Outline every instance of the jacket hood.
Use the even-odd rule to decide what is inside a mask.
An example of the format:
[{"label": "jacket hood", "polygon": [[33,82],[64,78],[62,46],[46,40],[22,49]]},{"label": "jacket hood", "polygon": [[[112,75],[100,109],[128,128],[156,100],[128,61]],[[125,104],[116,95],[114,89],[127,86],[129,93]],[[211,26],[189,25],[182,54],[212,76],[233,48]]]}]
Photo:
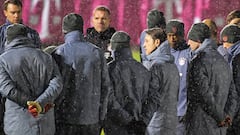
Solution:
[{"label": "jacket hood", "polygon": [[147,58],[151,64],[152,65],[156,63],[174,63],[174,57],[171,53],[170,50],[170,46],[165,42],[163,42],[158,48],[149,55],[148,54]]},{"label": "jacket hood", "polygon": [[6,51],[13,48],[29,47],[36,48],[36,47],[33,43],[29,38],[20,36],[21,37],[18,37],[13,40],[12,40],[8,45],[6,41],[5,46],[5,51]]},{"label": "jacket hood", "polygon": [[200,47],[195,50],[191,51],[190,54],[192,59],[196,57],[197,55],[205,50],[205,48],[217,48],[216,42],[213,40],[208,38],[204,40],[200,46]]},{"label": "jacket hood", "polygon": [[240,41],[237,42],[232,46],[228,49],[228,53],[234,57],[240,53]]},{"label": "jacket hood", "polygon": [[70,42],[78,40],[79,41],[84,41],[84,39],[83,35],[80,31],[76,30],[77,31],[72,31],[64,35],[66,36],[63,38],[65,38],[65,42]]}]

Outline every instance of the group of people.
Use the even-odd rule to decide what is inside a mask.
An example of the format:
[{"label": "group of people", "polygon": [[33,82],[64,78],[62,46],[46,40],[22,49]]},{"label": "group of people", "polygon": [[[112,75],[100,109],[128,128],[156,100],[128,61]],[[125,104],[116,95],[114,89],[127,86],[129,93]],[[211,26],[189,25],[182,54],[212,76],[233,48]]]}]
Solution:
[{"label": "group of people", "polygon": [[130,44],[131,38],[127,32],[115,30],[110,24],[110,10],[105,6],[99,6],[94,9],[92,20],[93,28],[88,28],[85,36],[83,31],[84,21],[80,14],[68,13],[62,20],[62,31],[64,35],[64,43],[60,45],[46,48],[42,51],[40,37],[36,31],[23,24],[21,16],[22,4],[20,0],[5,0],[3,7],[7,22],[0,27],[0,92],[1,96],[0,113],[1,134],[14,135],[97,135],[103,130],[106,135],[234,135],[240,134],[240,115],[239,111],[240,83],[240,54],[240,28],[239,24],[240,10],[233,10],[227,17],[228,24],[221,31],[219,41],[216,35],[216,24],[210,18],[199,23],[193,24],[187,35],[187,41],[185,40],[184,25],[182,21],[174,19],[166,21],[163,12],[155,9],[149,11],[147,17],[147,29],[143,30],[140,37],[141,57],[141,62],[137,62],[132,56]]}]

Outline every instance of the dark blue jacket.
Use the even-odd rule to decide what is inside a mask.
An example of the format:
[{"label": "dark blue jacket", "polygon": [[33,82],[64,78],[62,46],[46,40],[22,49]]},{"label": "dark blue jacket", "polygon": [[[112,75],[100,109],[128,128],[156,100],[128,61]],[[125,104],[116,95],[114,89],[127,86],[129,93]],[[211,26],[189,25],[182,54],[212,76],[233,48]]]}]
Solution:
[{"label": "dark blue jacket", "polygon": [[[62,74],[64,80],[63,93],[63,98],[58,108],[59,112],[57,113],[62,119],[64,123],[83,125],[95,124],[104,119],[107,112],[107,107],[109,94],[111,87],[107,65],[102,50],[96,46],[90,43],[85,41],[83,36],[81,32],[77,31],[73,31],[65,34],[65,43],[58,47],[55,53],[61,58],[60,63],[60,70]],[[65,74],[69,72],[64,72],[66,67],[61,65],[67,64],[71,69],[71,74]],[[64,78],[69,77],[69,80]],[[67,85],[66,82],[70,82]]]},{"label": "dark blue jacket", "polygon": [[[0,29],[0,53],[1,55],[4,51],[4,47],[6,40],[6,30],[9,25],[11,25],[11,23],[7,20],[6,19],[6,23],[1,26]],[[27,26],[26,26],[28,30],[28,37],[33,40],[33,44],[36,45],[37,48],[40,48],[41,47],[41,43],[40,38],[38,32],[34,30]]]}]

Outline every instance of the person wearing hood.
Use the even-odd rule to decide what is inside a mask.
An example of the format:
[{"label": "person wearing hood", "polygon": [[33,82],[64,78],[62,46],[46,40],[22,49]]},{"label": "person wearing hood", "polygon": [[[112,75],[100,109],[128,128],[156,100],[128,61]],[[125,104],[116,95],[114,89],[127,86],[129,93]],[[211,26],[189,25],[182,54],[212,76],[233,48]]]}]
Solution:
[{"label": "person wearing hood", "polygon": [[[237,93],[236,96],[240,97],[240,69],[239,64],[240,66],[240,28],[236,25],[226,25],[222,30],[220,34],[220,38],[223,44],[223,46],[226,50],[228,56],[228,60],[227,60],[232,70],[234,83],[236,88]],[[227,133],[227,135],[235,135],[240,134],[240,117],[239,102],[239,98],[238,101],[238,110],[236,110],[236,113],[233,119],[233,122],[230,128],[228,128]]]},{"label": "person wearing hood", "polygon": [[184,116],[186,112],[187,104],[187,98],[186,77],[188,64],[189,58],[189,51],[190,51],[189,47],[184,39],[184,23],[179,20],[173,19],[171,21],[170,19],[166,26],[167,41],[166,41],[162,44],[167,44],[170,46],[171,50],[171,54],[174,56],[175,60],[176,61],[174,61],[177,66],[179,73],[180,78],[179,91],[178,101],[177,112],[178,119],[177,132],[176,134],[179,135],[184,135],[185,130],[185,126],[183,120]]},{"label": "person wearing hood", "polygon": [[[3,53],[5,49],[6,35],[6,28],[10,25],[15,23],[19,23],[22,24],[22,4],[21,0],[5,0],[2,6],[3,12],[6,18],[6,22],[2,25],[0,27],[0,54],[2,54]],[[34,30],[29,27],[26,26],[28,33],[28,37],[30,37],[33,41],[35,46],[39,48],[41,47],[41,43],[40,38],[38,32]],[[0,135],[3,131],[3,126],[4,102],[4,100],[6,99],[2,98],[0,100]]]},{"label": "person wearing hood", "polygon": [[83,21],[82,17],[78,14],[74,13],[68,13],[63,19],[62,24],[62,28],[64,35],[65,43],[57,47],[54,52],[53,56],[59,56],[55,58],[57,61],[64,80],[63,93],[61,98],[57,100],[56,122],[57,124],[57,135],[75,135],[79,134],[84,135],[95,135],[100,134],[102,123],[105,118],[107,111],[108,99],[110,90],[112,89],[107,66],[106,61],[103,50],[91,43],[85,41],[83,34]]},{"label": "person wearing hood", "polygon": [[144,65],[146,61],[147,63],[146,53],[144,47],[144,43],[146,32],[144,32],[148,29],[153,28],[160,28],[165,29],[166,27],[166,21],[164,15],[165,14],[157,9],[154,9],[150,10],[147,14],[147,29],[146,29],[141,32],[140,39],[140,55],[141,61]]},{"label": "person wearing hood", "polygon": [[163,29],[159,28],[154,28],[146,30],[146,34],[145,38],[144,47],[146,51],[148,62],[145,66],[148,68],[152,75],[152,81],[157,82],[152,89],[156,89],[156,92],[154,94],[155,99],[157,99],[157,111],[153,114],[152,118],[148,124],[146,134],[151,135],[176,135],[177,117],[177,104],[178,100],[179,82],[179,73],[177,67],[174,62],[174,57],[171,53],[170,45],[162,43],[166,40],[166,34]]},{"label": "person wearing hood", "polygon": [[188,82],[187,89],[187,97],[188,101],[187,111],[185,116],[186,130],[186,135],[225,135],[227,127],[231,124],[232,117],[234,113],[236,105],[236,100],[232,96],[236,93],[233,81],[231,70],[227,63],[224,59],[217,51],[215,47],[216,43],[210,37],[210,32],[209,28],[206,24],[202,23],[193,24],[188,34],[188,43],[191,49],[190,57],[191,55],[190,63],[188,68],[187,81]]},{"label": "person wearing hood", "polygon": [[145,116],[143,110],[150,111],[152,110],[148,109],[144,109],[146,103],[149,103],[148,98],[149,91],[149,86],[151,75],[149,71],[140,63],[133,59],[130,46],[130,38],[129,34],[123,31],[118,31],[114,33],[110,41],[111,48],[113,52],[114,60],[109,63],[109,69],[110,79],[113,85],[113,95],[120,106],[120,110],[111,103],[109,108],[107,120],[106,119],[104,130],[107,135],[144,135],[146,127],[145,120],[150,121],[148,120],[152,118],[144,118],[143,116]]},{"label": "person wearing hood", "polygon": [[2,96],[6,98],[5,107],[6,109],[4,115],[4,130],[5,134],[12,135],[54,135],[55,131],[54,109],[54,100],[58,97],[62,90],[62,79],[56,63],[54,59],[48,54],[39,49],[36,49],[36,47],[30,38],[27,37],[28,30],[24,25],[20,24],[12,24],[7,27],[6,32],[6,37],[5,52],[0,55],[0,92]]}]

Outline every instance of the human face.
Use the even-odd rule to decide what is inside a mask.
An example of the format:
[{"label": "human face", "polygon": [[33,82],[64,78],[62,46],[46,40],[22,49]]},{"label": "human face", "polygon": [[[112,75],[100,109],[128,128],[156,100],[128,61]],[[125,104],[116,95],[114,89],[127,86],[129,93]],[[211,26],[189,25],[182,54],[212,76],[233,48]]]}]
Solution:
[{"label": "human face", "polygon": [[188,45],[190,45],[191,50],[196,50],[198,47],[199,49],[200,43],[192,40],[188,40]]},{"label": "human face", "polygon": [[179,36],[178,36],[174,33],[168,33],[167,35],[167,39],[171,47],[174,48],[174,47],[177,43],[179,40]]},{"label": "human face", "polygon": [[11,23],[19,23],[22,19],[22,8],[19,6],[9,3],[6,10],[4,10],[4,15],[5,15],[7,20]]},{"label": "human face", "polygon": [[146,52],[146,55],[148,55],[152,53],[159,45],[160,44],[160,40],[159,39],[153,40],[154,39],[150,36],[152,35],[146,34],[144,44],[144,48]]},{"label": "human face", "polygon": [[97,32],[103,32],[109,28],[110,23],[111,19],[110,21],[110,16],[107,12],[99,10],[97,10],[93,13],[92,22],[93,26]]}]

